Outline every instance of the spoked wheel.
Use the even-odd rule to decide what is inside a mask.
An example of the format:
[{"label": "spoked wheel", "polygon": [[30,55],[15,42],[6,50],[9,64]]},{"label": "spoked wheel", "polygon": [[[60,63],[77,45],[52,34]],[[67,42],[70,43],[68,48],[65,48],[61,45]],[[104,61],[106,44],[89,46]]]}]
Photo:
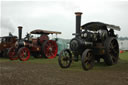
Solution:
[{"label": "spoked wheel", "polygon": [[68,50],[70,49],[66,49],[62,50],[59,56],[58,61],[59,64],[61,68],[66,68],[70,67],[70,66],[72,62],[72,55],[70,51]]},{"label": "spoked wheel", "polygon": [[42,53],[45,58],[51,59],[55,57],[56,57],[58,49],[58,47],[55,41],[51,40],[47,40],[49,41],[45,41],[42,47]]},{"label": "spoked wheel", "polygon": [[92,50],[88,49],[87,49],[83,52],[82,57],[81,59],[83,60],[81,60],[83,69],[86,70],[92,69],[93,65],[94,67],[95,60]]},{"label": "spoked wheel", "polygon": [[15,47],[11,47],[8,52],[8,56],[10,59],[11,60],[17,60],[18,58],[18,56],[16,54],[16,48]]},{"label": "spoked wheel", "polygon": [[21,61],[27,61],[30,57],[30,52],[28,48],[24,47],[20,48],[18,52],[18,56]]},{"label": "spoked wheel", "polygon": [[119,46],[117,40],[113,37],[109,38],[105,41],[105,46],[106,54],[104,58],[105,63],[108,65],[112,65],[117,63],[119,58]]}]

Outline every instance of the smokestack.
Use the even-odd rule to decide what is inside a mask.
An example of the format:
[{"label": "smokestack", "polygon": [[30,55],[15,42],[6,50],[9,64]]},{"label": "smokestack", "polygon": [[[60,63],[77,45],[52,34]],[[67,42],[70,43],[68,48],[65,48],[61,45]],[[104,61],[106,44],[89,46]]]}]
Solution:
[{"label": "smokestack", "polygon": [[78,35],[77,34],[81,33],[80,32],[81,20],[81,18],[82,12],[75,12],[76,18],[76,38]]},{"label": "smokestack", "polygon": [[19,35],[19,40],[23,39],[22,38],[22,29],[23,27],[22,26],[18,26],[18,29],[19,33],[18,31]]}]

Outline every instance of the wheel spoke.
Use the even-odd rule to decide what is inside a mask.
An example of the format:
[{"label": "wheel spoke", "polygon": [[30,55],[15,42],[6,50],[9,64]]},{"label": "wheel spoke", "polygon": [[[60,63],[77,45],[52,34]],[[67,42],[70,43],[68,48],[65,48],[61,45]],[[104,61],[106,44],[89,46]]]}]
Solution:
[{"label": "wheel spoke", "polygon": [[119,55],[119,48],[117,40],[114,38],[108,38],[108,41],[106,43],[106,51],[107,57],[106,55],[104,60],[107,65],[112,65],[117,63]]},{"label": "wheel spoke", "polygon": [[59,58],[59,64],[62,68],[66,68],[70,66],[72,59],[71,61],[71,56],[69,52],[66,50],[64,50],[60,53]]},{"label": "wheel spoke", "polygon": [[10,60],[17,60],[18,58],[16,55],[15,49],[17,48],[13,47],[9,49],[9,54],[8,52]]},{"label": "wheel spoke", "polygon": [[43,52],[45,56],[45,57],[50,58],[54,58],[56,56],[57,52],[57,46],[55,41],[50,40],[48,41],[44,44],[44,46],[43,50],[44,48]]},{"label": "wheel spoke", "polygon": [[88,70],[92,68],[94,64],[94,59],[92,51],[90,49],[86,49],[83,54],[82,57],[82,66],[84,70]]},{"label": "wheel spoke", "polygon": [[20,48],[19,52],[19,56],[20,60],[25,61],[27,61],[30,57],[30,52],[28,48],[24,47],[23,47],[21,48]]}]

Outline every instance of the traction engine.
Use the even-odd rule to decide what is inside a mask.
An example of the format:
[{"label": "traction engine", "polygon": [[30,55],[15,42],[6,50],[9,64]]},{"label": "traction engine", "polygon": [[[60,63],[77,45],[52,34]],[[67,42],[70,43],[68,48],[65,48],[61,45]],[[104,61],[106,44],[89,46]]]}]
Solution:
[{"label": "traction engine", "polygon": [[62,50],[59,56],[58,61],[59,64],[61,68],[67,68],[71,66],[72,60],[77,61],[80,59],[81,59],[82,66],[84,70],[88,70],[92,68],[94,65],[96,59],[99,63],[100,62],[100,58],[103,58],[105,63],[108,65],[112,65],[117,63],[119,58],[119,47],[117,39],[117,35],[114,33],[114,29],[115,30],[121,31],[120,30],[119,26],[111,25],[112,24],[107,24],[100,22],[90,22],[85,24],[81,26],[81,17],[82,13],[80,12],[76,12],[76,33],[74,33],[75,37],[70,41],[70,49],[66,49]]},{"label": "traction engine", "polygon": [[[32,31],[28,34],[26,36],[23,40],[22,37],[22,27],[20,26],[18,27],[19,33],[19,38],[18,40],[15,44],[15,46],[11,47],[8,54],[10,59],[13,60],[21,59],[19,60],[23,61],[27,61],[30,57],[30,56],[39,57],[41,58],[42,57],[46,58],[51,59],[55,57],[56,57],[58,49],[58,47],[56,43],[56,41],[52,40],[49,39],[48,35],[51,34],[61,34],[61,32],[50,31],[42,30],[34,30]],[[37,34],[40,36],[35,38],[32,36],[31,36],[31,34]]]}]

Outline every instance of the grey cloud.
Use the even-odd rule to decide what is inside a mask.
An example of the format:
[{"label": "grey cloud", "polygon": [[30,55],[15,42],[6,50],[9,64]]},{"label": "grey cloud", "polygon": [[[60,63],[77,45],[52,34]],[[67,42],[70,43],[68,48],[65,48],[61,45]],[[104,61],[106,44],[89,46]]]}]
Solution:
[{"label": "grey cloud", "polygon": [[15,29],[14,30],[15,26],[13,20],[8,17],[2,17],[1,20],[1,34],[4,35],[8,32],[10,32],[14,33]]},{"label": "grey cloud", "polygon": [[[128,16],[127,8],[128,10],[128,2],[118,2],[111,1],[106,3],[102,3],[96,2],[96,3],[89,3],[85,1],[83,2],[79,1],[77,1],[81,3],[73,3],[76,2],[72,0],[72,2],[68,1],[69,0],[63,1],[57,1],[55,0],[53,1],[13,1],[9,2],[9,1],[4,2],[4,1],[1,3],[2,7],[1,15],[5,17],[9,16],[11,18],[5,21],[9,21],[5,23],[3,21],[1,22],[5,24],[9,24],[6,28],[6,26],[3,28],[2,29],[10,28],[8,29],[15,28],[16,32],[17,32],[17,29],[16,29],[18,25],[22,25],[24,27],[23,32],[24,34],[22,35],[25,35],[25,33],[37,28],[41,28],[47,30],[53,30],[60,31],[64,34],[58,36],[62,36],[64,38],[70,38],[73,36],[71,35],[75,30],[75,17],[74,12],[80,10],[83,12],[82,19],[82,24],[84,24],[88,22],[89,21],[102,21],[106,23],[113,24],[121,26],[122,29],[120,33],[119,31],[119,35],[124,36],[128,35],[127,34],[126,32],[127,30],[128,24],[127,26],[128,19],[127,14]],[[13,22],[14,20],[15,22],[15,23]],[[93,5],[92,4],[95,6],[91,6]],[[17,33],[15,34],[17,35]],[[35,15],[37,16],[34,16]]]}]

